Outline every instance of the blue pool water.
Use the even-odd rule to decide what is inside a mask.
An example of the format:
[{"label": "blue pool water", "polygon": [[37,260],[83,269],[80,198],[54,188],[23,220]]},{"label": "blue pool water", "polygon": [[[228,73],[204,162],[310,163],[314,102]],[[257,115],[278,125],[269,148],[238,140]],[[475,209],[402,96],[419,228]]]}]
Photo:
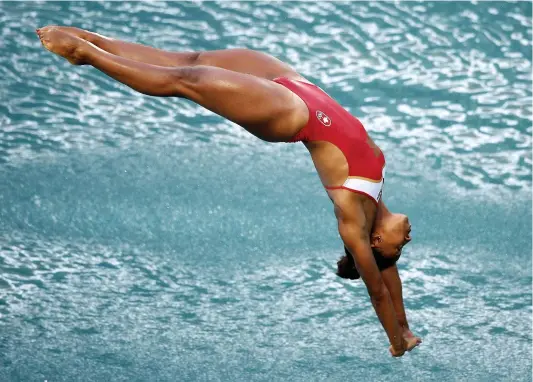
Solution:
[{"label": "blue pool water", "polygon": [[[154,2],[1,2],[0,13],[0,381],[531,381],[532,185],[531,3],[523,2],[315,2]],[[334,264],[343,251],[331,207],[303,145],[265,144],[234,125],[184,100],[142,96],[89,67],[74,67],[43,49],[33,30],[48,24],[75,25],[104,34],[172,50],[201,50],[241,47],[260,49],[283,59],[326,90],[363,121],[388,158],[388,177],[384,197],[392,210],[409,214],[414,238],[399,262],[408,317],[413,330],[425,343],[404,358],[394,359],[362,284],[336,278]]]}]

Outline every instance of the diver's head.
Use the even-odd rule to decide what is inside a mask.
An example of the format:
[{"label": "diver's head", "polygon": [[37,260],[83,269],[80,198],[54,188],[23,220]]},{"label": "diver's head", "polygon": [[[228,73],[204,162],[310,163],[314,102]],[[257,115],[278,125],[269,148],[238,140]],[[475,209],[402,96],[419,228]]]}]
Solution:
[{"label": "diver's head", "polygon": [[385,257],[395,257],[399,256],[404,245],[411,241],[411,225],[407,216],[402,214],[392,213],[382,214],[378,220],[377,218],[371,237],[371,247]]}]

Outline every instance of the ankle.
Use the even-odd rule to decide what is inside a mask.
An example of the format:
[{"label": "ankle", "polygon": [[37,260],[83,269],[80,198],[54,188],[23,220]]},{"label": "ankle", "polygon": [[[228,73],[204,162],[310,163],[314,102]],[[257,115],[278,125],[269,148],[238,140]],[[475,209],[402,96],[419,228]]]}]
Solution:
[{"label": "ankle", "polygon": [[90,56],[90,52],[88,51],[92,48],[86,43],[84,42],[79,44],[72,50],[71,56],[74,62],[78,65],[82,65],[90,63],[88,61]]}]

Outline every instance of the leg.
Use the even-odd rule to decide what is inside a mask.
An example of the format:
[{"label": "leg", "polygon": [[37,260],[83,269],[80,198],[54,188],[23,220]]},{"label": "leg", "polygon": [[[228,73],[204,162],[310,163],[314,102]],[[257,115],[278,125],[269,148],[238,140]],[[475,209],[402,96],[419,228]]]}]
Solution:
[{"label": "leg", "polygon": [[249,74],[268,79],[284,76],[292,78],[303,78],[288,65],[272,56],[261,52],[245,49],[233,49],[199,52],[170,52],[139,44],[114,39],[95,33],[72,27],[56,27],[60,30],[81,38],[112,54],[137,61],[160,66],[191,66],[200,65],[213,66],[242,73]]},{"label": "leg", "polygon": [[240,125],[259,138],[269,141],[287,141],[307,123],[308,109],[304,102],[287,89],[277,83],[253,76],[218,68],[205,66],[183,67],[164,67],[133,61],[107,52],[83,40],[56,29],[51,28],[38,33],[44,46],[49,50],[64,57],[74,64],[90,64],[111,77],[144,94],[156,96],[174,96],[186,98]]},{"label": "leg", "polygon": [[96,33],[73,27],[54,27],[62,31],[83,39],[108,52],[132,60],[160,66],[172,67],[177,66],[190,66],[194,65],[200,52],[170,52],[139,44],[132,43],[111,38]]}]

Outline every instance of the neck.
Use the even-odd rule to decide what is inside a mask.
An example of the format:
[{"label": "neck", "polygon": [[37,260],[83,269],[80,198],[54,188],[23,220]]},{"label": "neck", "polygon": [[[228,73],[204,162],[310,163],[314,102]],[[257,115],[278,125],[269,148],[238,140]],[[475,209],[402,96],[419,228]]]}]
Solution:
[{"label": "neck", "polygon": [[378,204],[375,221],[374,223],[374,227],[379,226],[382,221],[388,217],[392,215],[392,214],[385,205],[381,199]]}]

